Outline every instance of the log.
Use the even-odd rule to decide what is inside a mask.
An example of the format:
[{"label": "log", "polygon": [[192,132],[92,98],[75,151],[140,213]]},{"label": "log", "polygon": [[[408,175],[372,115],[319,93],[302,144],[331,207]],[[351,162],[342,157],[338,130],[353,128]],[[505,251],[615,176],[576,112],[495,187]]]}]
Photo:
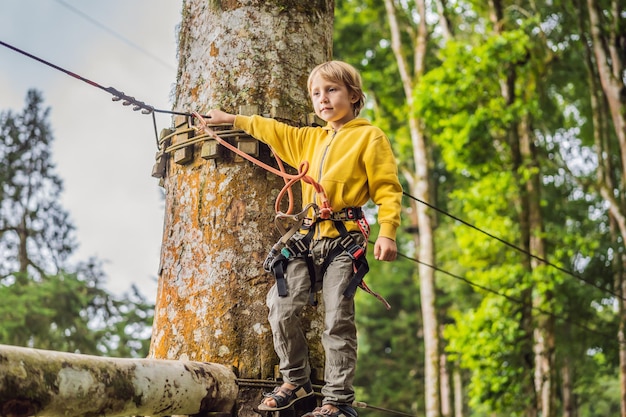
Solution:
[{"label": "log", "polygon": [[161,416],[184,415],[231,415],[238,393],[235,374],[227,367],[219,364],[187,361],[154,359],[118,359],[0,345],[0,416],[5,417],[25,417],[35,415],[58,416]]}]

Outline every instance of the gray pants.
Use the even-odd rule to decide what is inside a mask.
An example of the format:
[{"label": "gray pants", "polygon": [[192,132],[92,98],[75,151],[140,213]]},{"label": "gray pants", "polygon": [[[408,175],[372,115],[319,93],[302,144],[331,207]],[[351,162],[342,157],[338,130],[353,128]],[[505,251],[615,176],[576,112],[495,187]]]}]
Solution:
[{"label": "gray pants", "polygon": [[[338,239],[323,239],[312,243],[311,250],[318,277],[313,291],[322,290],[324,313],[324,330],[322,339],[325,355],[324,387],[322,388],[323,404],[351,404],[354,400],[353,382],[357,357],[357,344],[354,301],[343,296],[343,292],[353,275],[353,262],[345,252],[340,253],[329,265],[324,277],[319,277],[319,268],[325,257],[338,244]],[[279,297],[276,285],[271,288],[267,296],[267,305],[269,309],[269,322],[273,332],[274,347],[280,361],[279,367],[284,381],[298,386],[307,382],[310,377],[310,368],[307,343],[300,319],[300,314],[303,308],[309,301],[311,282],[306,262],[303,258],[297,257],[288,263],[285,274],[288,291],[287,297]],[[359,243],[365,238],[358,234],[352,234]]]}]

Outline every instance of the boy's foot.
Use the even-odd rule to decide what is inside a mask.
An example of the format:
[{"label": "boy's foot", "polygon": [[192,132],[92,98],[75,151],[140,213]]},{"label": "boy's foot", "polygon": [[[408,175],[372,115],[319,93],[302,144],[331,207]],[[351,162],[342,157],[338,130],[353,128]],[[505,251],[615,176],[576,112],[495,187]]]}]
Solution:
[{"label": "boy's foot", "polygon": [[347,405],[335,406],[331,404],[326,404],[321,407],[317,407],[312,411],[305,414],[301,417],[357,417],[358,415],[352,407]]},{"label": "boy's foot", "polygon": [[308,382],[301,386],[296,386],[289,383],[285,383],[278,387],[277,387],[271,392],[263,394],[265,398],[257,408],[261,411],[277,411],[285,409],[289,407],[298,401],[313,394],[313,390],[310,382]]}]

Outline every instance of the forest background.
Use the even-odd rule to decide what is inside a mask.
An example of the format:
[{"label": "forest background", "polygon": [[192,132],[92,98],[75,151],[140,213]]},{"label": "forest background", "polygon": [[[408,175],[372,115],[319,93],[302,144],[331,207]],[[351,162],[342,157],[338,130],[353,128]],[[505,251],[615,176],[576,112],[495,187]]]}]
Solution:
[{"label": "forest background", "polygon": [[[420,415],[427,406],[424,393],[428,388],[424,369],[431,365],[425,351],[423,305],[435,304],[441,416],[517,416],[544,415],[583,416],[623,415],[624,335],[624,161],[626,157],[625,10],[617,1],[545,1],[394,2],[337,0],[333,57],[353,63],[362,71],[369,101],[363,115],[385,130],[394,145],[405,184],[405,223],[399,235],[401,259],[391,265],[374,262],[367,281],[394,306],[388,312],[363,293],[357,297],[360,352],[357,380],[358,399],[382,407]],[[4,110],[0,115],[0,254],[0,343],[119,357],[144,357],[148,350],[153,304],[137,289],[121,296],[108,293],[102,284],[106,279],[98,259],[68,262],[77,242],[70,215],[58,201],[63,186],[51,161],[52,128],[41,93],[29,90],[23,111]],[[425,232],[416,221],[418,206],[426,204],[433,223],[434,261],[425,266],[435,271],[435,292],[425,300],[420,281],[419,234]],[[429,176],[427,202],[414,192],[419,161],[413,156],[415,131],[424,140]]]}]

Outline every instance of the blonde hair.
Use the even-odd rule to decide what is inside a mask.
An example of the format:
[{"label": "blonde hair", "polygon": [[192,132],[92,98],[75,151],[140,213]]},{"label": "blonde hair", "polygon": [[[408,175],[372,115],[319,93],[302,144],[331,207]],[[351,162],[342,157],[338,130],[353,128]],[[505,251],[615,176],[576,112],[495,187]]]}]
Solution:
[{"label": "blonde hair", "polygon": [[311,72],[308,79],[307,85],[310,95],[313,78],[318,75],[325,79],[325,80],[345,85],[349,94],[354,94],[359,98],[353,105],[353,112],[356,117],[365,104],[365,96],[363,92],[361,76],[357,70],[351,65],[342,61],[338,61],[334,60],[323,63],[315,67]]}]

